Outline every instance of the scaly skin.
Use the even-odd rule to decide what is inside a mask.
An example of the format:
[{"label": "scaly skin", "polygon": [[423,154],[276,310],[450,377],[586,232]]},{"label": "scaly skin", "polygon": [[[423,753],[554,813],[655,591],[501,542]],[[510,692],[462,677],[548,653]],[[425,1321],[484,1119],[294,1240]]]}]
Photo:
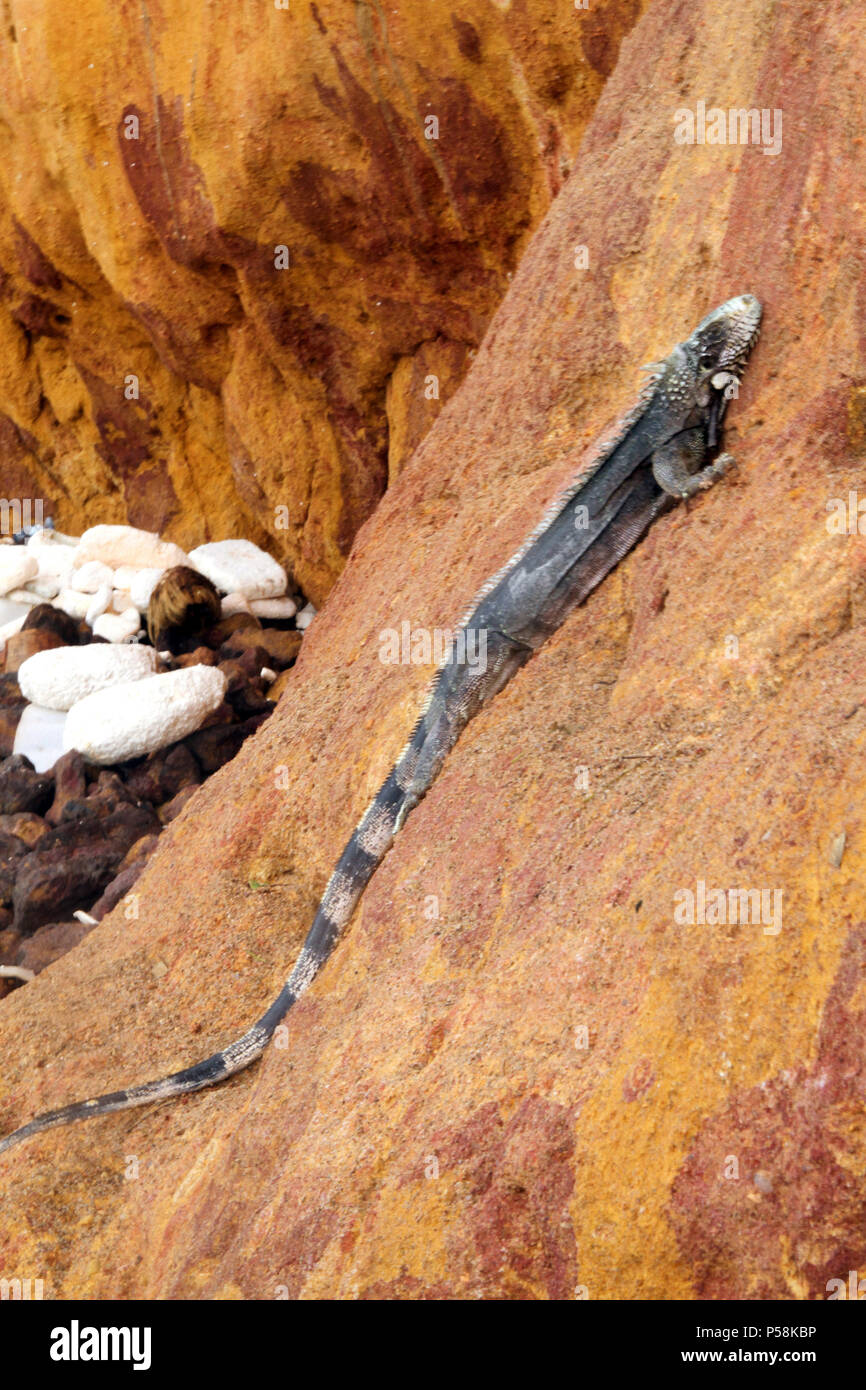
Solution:
[{"label": "scaly skin", "polygon": [[732,385],[739,380],[759,330],[762,307],[752,295],[731,299],[707,316],[688,338],[653,368],[636,408],[624,419],[615,438],[603,447],[593,467],[556,501],[522,547],[482,589],[460,627],[485,638],[487,659],[483,668],[446,657],[433,682],[425,708],[402,753],[352,835],[329,882],[295,967],[281,993],[257,1022],[222,1051],[193,1066],[162,1079],[44,1113],[0,1141],[0,1153],[44,1129],[202,1089],[246,1067],[261,1056],[277,1025],[319,972],[351,918],[357,901],[408,815],[426,793],[466,724],[504,685],[637,542],[659,514],[722,477],[732,461],[727,454],[708,464],[708,453],[715,448]]}]

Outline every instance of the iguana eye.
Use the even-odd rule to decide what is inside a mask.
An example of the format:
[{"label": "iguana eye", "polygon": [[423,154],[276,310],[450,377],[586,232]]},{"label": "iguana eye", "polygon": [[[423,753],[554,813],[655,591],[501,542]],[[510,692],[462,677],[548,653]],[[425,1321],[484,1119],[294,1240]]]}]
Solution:
[{"label": "iguana eye", "polygon": [[713,365],[714,361],[713,353],[705,352],[700,355],[699,362],[699,366],[703,369],[708,369]]}]

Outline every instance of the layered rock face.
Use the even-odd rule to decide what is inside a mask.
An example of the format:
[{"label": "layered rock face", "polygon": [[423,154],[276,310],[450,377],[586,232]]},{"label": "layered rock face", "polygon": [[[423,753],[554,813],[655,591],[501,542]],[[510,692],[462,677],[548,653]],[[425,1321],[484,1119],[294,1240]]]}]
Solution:
[{"label": "layered rock face", "polygon": [[[367,523],[267,725],[169,827],[141,879],[136,920],[112,913],[79,946],[0,1008],[0,1128],[4,1134],[39,1110],[165,1073],[219,1048],[257,1016],[287,975],[340,849],[406,739],[430,672],[378,659],[385,627],[450,627],[485,577],[503,563],[638,389],[637,365],[665,353],[716,302],[747,289],[765,302],[764,332],[727,425],[738,473],[657,523],[647,538],[468,729],[368,888],[346,936],[257,1069],[216,1090],[41,1136],[0,1161],[0,1266],[5,1276],[44,1277],[47,1296],[188,1297],[826,1298],[829,1283],[865,1266],[866,961],[866,709],[866,543],[856,524],[866,445],[866,304],[863,245],[866,18],[855,0],[806,9],[792,0],[742,0],[735,29],[716,5],[658,0],[622,47],[571,176],[530,245],[463,385]],[[674,141],[677,112],[704,104],[784,113],[782,149]],[[759,895],[752,920],[719,914],[716,890]]]},{"label": "layered rock face", "polygon": [[5,498],[40,498],[68,532],[108,520],[162,531],[185,546],[240,533],[269,546],[318,605],[339,573],[355,534],[461,377],[529,237],[561,185],[622,38],[640,13],[641,0],[609,0],[586,11],[534,1],[399,5],[218,0],[207,6],[77,6],[74,34],[64,0],[21,0],[7,18],[0,54],[0,447]]}]

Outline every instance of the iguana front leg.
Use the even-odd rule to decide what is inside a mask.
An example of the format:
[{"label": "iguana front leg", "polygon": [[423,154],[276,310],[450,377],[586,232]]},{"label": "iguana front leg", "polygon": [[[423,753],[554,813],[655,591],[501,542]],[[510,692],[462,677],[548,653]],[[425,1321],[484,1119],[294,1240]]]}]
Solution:
[{"label": "iguana front leg", "polygon": [[705,490],[726,473],[735,463],[733,456],[727,453],[721,454],[713,464],[702,466],[706,455],[706,443],[703,429],[697,428],[679,435],[654,452],[652,458],[652,469],[656,482],[668,494],[677,498],[687,499],[700,490]]}]

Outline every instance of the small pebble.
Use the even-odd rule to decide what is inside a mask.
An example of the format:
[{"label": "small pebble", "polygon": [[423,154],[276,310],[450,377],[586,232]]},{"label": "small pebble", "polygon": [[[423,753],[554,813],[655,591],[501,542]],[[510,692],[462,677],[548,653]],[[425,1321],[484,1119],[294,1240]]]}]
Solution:
[{"label": "small pebble", "polygon": [[243,593],[235,592],[225,595],[221,601],[221,618],[233,617],[239,613],[252,613],[251,605]]},{"label": "small pebble", "polygon": [[846,832],[842,831],[833,837],[830,843],[829,856],[829,862],[835,869],[841,866],[846,844]]},{"label": "small pebble", "polygon": [[110,583],[104,583],[92,597],[85,615],[85,622],[93,629],[96,622],[106,611],[110,605],[113,591]]},{"label": "small pebble", "polygon": [[42,600],[50,600],[56,597],[60,590],[60,582],[56,576],[49,574],[44,574],[40,571],[36,578],[27,584],[25,591],[36,595]]},{"label": "small pebble", "polygon": [[94,594],[107,584],[113,587],[114,581],[114,572],[110,567],[97,560],[91,560],[84,563],[71,572],[67,586],[77,591]]},{"label": "small pebble", "polygon": [[26,583],[37,576],[39,567],[36,558],[28,552],[26,548],[6,545],[0,547],[0,594],[6,594],[11,590],[22,588]]},{"label": "small pebble", "polygon": [[28,607],[33,607],[45,601],[27,587],[10,591],[6,596],[10,601],[18,603]]},{"label": "small pebble", "polygon": [[137,634],[141,629],[141,616],[137,608],[129,607],[119,614],[104,612],[96,618],[92,625],[94,636],[104,637],[111,643],[124,643]]},{"label": "small pebble", "polygon": [[124,587],[128,588],[131,602],[142,614],[146,613],[153,590],[165,572],[164,569],[152,567],[144,568],[134,572],[128,570],[124,567],[115,571],[115,582],[119,588]]},{"label": "small pebble", "polygon": [[54,606],[59,608],[75,620],[84,620],[91,603],[92,596],[64,587],[54,602]]},{"label": "small pebble", "polygon": [[249,610],[259,619],[284,620],[292,618],[297,612],[297,605],[291,598],[285,597],[266,599],[252,599],[249,604]]},{"label": "small pebble", "polygon": [[22,628],[25,620],[25,614],[7,622],[0,627],[0,655],[4,654],[7,640]]}]

